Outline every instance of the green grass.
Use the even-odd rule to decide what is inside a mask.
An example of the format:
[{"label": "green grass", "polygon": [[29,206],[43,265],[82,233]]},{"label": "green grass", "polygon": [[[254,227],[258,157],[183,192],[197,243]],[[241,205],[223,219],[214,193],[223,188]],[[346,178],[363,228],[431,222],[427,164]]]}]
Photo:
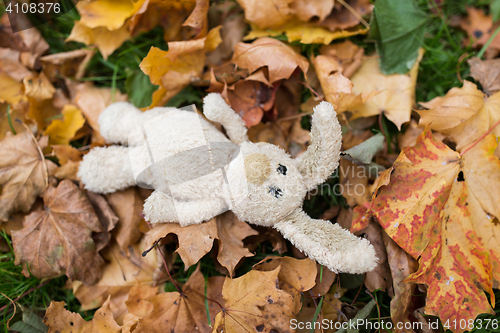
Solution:
[{"label": "green grass", "polygon": [[[466,60],[478,52],[462,42],[466,37],[465,32],[449,25],[452,16],[465,14],[466,5],[482,6],[487,11],[490,1],[479,1],[468,0],[446,1],[439,13],[431,11],[435,6],[434,0],[418,0],[419,7],[430,15],[423,46],[426,52],[420,64],[416,89],[416,102],[425,102],[435,97],[444,95],[450,88],[462,86],[459,77],[471,80],[468,76],[469,69]],[[139,64],[153,45],[167,51],[168,45],[163,41],[161,28],[156,28],[151,31],[126,42],[106,60],[98,52],[92,59],[82,81],[92,81],[96,86],[107,87],[115,87],[121,91],[131,94],[133,89],[140,89],[139,94],[151,94],[152,87],[140,77],[136,80],[145,85],[129,83],[134,75],[140,75]],[[31,292],[17,301],[41,316],[51,300],[65,301],[69,310],[78,312],[80,305],[70,290],[63,288],[68,278],[64,277],[54,278],[41,287],[38,287],[46,282],[33,277],[26,278],[21,273],[21,268],[14,265],[14,255],[12,251],[0,255],[0,307],[9,303],[7,298],[14,299],[26,292]],[[74,23],[79,17],[75,9],[70,12],[38,27],[43,36],[50,46],[50,53],[58,53],[82,48],[87,46],[73,42],[65,43]],[[324,190],[321,195],[315,196],[305,202],[305,210],[312,216],[317,218],[328,208],[335,205],[347,206],[343,197]],[[365,292],[364,286],[356,298],[360,285],[359,277],[343,274],[339,277],[341,285],[350,289],[342,296],[342,301],[350,304],[355,298],[357,304],[366,304],[373,298]],[[200,108],[202,98],[206,93],[203,88],[188,86],[170,101],[167,105],[179,107],[195,103]],[[270,242],[264,242],[255,252],[255,256],[247,259],[237,268],[235,276],[241,276],[250,270],[253,265],[269,255],[274,254]],[[390,298],[386,292],[377,291],[372,294],[377,300],[381,318],[390,317]],[[183,262],[178,257],[171,272],[177,281],[185,283],[194,270],[194,266],[185,271]],[[220,275],[209,253],[201,259],[201,270],[205,277]],[[394,143],[392,152],[397,153],[396,148],[397,128],[383,116],[381,122],[389,141]],[[350,40],[365,48],[367,54],[374,50],[374,44],[367,41],[365,36],[356,36]],[[301,45],[303,55],[308,56],[318,53],[318,45]],[[12,314],[12,305],[0,313],[3,327],[7,331],[5,322]],[[310,92],[305,87],[302,93],[302,101],[310,97]],[[91,319],[93,311],[79,312],[86,319]],[[310,127],[310,119],[304,116],[303,127]],[[339,181],[334,177],[327,181],[333,186]],[[373,310],[372,319],[379,320],[378,312]],[[172,284],[167,284],[166,291],[176,290]],[[6,242],[11,246],[10,236],[2,235]],[[12,322],[21,319],[18,312]],[[172,251],[176,248],[170,243],[168,250]],[[500,306],[496,305],[495,312],[500,313]],[[497,289],[496,296],[500,301],[500,293]],[[377,124],[373,130],[381,131]],[[488,332],[499,332],[490,329]]]}]

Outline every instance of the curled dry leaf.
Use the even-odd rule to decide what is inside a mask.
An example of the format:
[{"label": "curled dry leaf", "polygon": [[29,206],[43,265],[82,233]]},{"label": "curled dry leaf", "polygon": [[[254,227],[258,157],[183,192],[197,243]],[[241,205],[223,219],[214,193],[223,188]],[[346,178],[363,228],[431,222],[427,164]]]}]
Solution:
[{"label": "curled dry leaf", "polygon": [[484,61],[476,57],[474,57],[470,59],[469,58],[468,63],[470,67],[470,75],[476,80],[480,82],[484,92],[489,96],[499,91],[500,89],[500,59],[486,60]]},{"label": "curled dry leaf", "polygon": [[147,300],[154,306],[154,310],[138,321],[136,329],[132,332],[137,333],[145,332],[149,333],[178,332],[199,332],[208,333],[212,331],[212,328],[208,326],[207,315],[205,307],[205,280],[198,266],[196,270],[190,277],[186,284],[182,288],[182,293],[176,292],[162,293]]},{"label": "curled dry leaf", "polygon": [[138,188],[134,187],[128,189],[111,193],[106,196],[111,206],[117,215],[119,219],[117,226],[114,232],[115,239],[122,250],[128,252],[128,247],[138,242],[142,235],[139,227],[144,220],[142,213],[144,201],[139,194]]},{"label": "curled dry leaf", "polygon": [[[453,88],[443,97],[437,97],[426,103],[420,104],[429,110],[416,111],[421,115],[419,126],[427,126],[431,129],[438,131],[447,136],[457,144],[457,150],[462,150],[473,143],[487,132],[496,123],[500,120],[500,93],[496,93],[488,98],[480,91],[477,89],[476,85],[468,81],[464,81],[463,88]],[[496,126],[490,133],[500,137],[500,126]]]},{"label": "curled dry leaf", "polygon": [[475,319],[479,313],[493,313],[484,292],[494,297],[492,288],[498,288],[500,279],[500,226],[497,222],[500,215],[500,209],[497,203],[500,189],[500,161],[494,154],[497,143],[493,135],[487,136],[462,156],[432,137],[431,131],[426,129],[418,139],[415,146],[406,148],[397,159],[393,167],[382,174],[381,178],[390,179],[388,185],[379,187],[369,211],[379,222],[391,238],[415,259],[419,258],[419,269],[404,281],[428,285],[426,308],[426,314],[437,315],[444,321],[448,320]]},{"label": "curled dry leaf", "polygon": [[44,134],[49,136],[49,144],[64,145],[68,145],[70,141],[74,138],[78,130],[82,128],[85,122],[85,118],[83,116],[81,111],[77,107],[70,105],[66,105],[62,111],[63,119],[54,119],[51,123],[46,129]]},{"label": "curled dry leaf", "polygon": [[320,54],[327,57],[332,58],[337,61],[341,68],[341,72],[345,77],[350,78],[354,73],[362,64],[362,58],[364,54],[364,49],[360,47],[348,40],[344,42],[328,45],[324,45],[320,47]]},{"label": "curled dry leaf", "polygon": [[55,167],[54,163],[44,159],[43,155],[41,150],[47,146],[47,137],[37,142],[29,130],[14,136],[8,136],[1,141],[0,148],[0,221],[7,221],[10,213],[19,211],[28,212],[38,196],[45,190],[48,184],[48,175]]},{"label": "curled dry leaf", "polygon": [[401,74],[385,75],[380,71],[378,59],[374,57],[367,59],[352,77],[351,80],[354,85],[352,92],[356,94],[378,92],[378,94],[359,106],[355,106],[351,111],[353,112],[353,118],[374,116],[382,113],[400,129],[402,124],[409,121],[415,99],[415,88],[420,60],[423,55],[422,49],[419,57],[408,74]]},{"label": "curled dry leaf", "polygon": [[88,333],[92,332],[105,333],[117,333],[121,332],[121,328],[115,321],[111,310],[110,309],[110,300],[108,299],[94,315],[94,318],[90,321],[85,321],[78,313],[74,313],[67,310],[64,307],[65,302],[56,302],[52,301],[44,316],[43,320],[44,324],[48,326],[48,333],[70,333],[75,332]]},{"label": "curled dry leaf", "polygon": [[103,260],[96,251],[94,240],[91,238],[92,232],[102,232],[102,227],[91,204],[83,192],[69,180],[64,180],[56,187],[49,186],[43,195],[44,207],[36,210],[26,217],[22,229],[12,234],[16,265],[23,264],[23,275],[29,276],[29,273],[39,278],[52,277],[65,274],[72,280],[79,280],[90,284],[96,282],[101,276],[101,267]]},{"label": "curled dry leaf", "polygon": [[241,277],[234,279],[226,278],[222,291],[222,294],[225,301],[225,306],[223,310],[216,315],[214,326],[214,332],[270,332],[273,330],[280,332],[291,332],[290,325],[290,320],[294,318],[295,303],[294,298],[290,294],[283,290],[279,289],[278,274],[279,276],[280,266],[275,269],[267,272],[253,270]]},{"label": "curled dry leaf", "polygon": [[34,98],[40,100],[48,99],[52,98],[55,92],[55,89],[45,74],[42,72],[36,77],[26,77],[23,79],[25,94],[29,97]]},{"label": "curled dry leaf", "polygon": [[96,251],[98,252],[105,248],[109,243],[111,239],[111,230],[113,230],[118,221],[118,218],[115,214],[106,200],[102,195],[89,191],[86,192],[86,193],[89,200],[93,207],[100,222],[102,226],[102,232],[94,233],[93,238],[96,244]]},{"label": "curled dry leaf", "polygon": [[261,67],[267,66],[268,70],[270,84],[282,79],[288,79],[298,66],[305,74],[309,66],[307,59],[302,56],[289,46],[278,40],[271,38],[259,38],[250,44],[246,43],[238,43],[235,47],[232,62],[241,68],[247,68],[251,74]]},{"label": "curled dry leaf", "polygon": [[158,260],[158,255],[156,251],[151,251],[145,258],[140,255],[146,249],[144,243],[135,245],[130,247],[128,254],[124,251],[115,243],[104,250],[102,254],[107,261],[102,270],[102,277],[93,285],[83,284],[79,281],[73,281],[73,291],[78,300],[80,301],[82,310],[89,310],[99,307],[111,296],[110,306],[115,318],[117,322],[122,323],[124,315],[127,309],[126,303],[130,290],[139,283],[145,285],[153,286],[155,282],[153,279],[153,273],[156,268]]},{"label": "curled dry leaf", "polygon": [[254,255],[244,247],[242,240],[249,236],[258,234],[258,232],[251,228],[248,224],[237,219],[233,212],[228,211],[205,223],[182,227],[178,224],[172,223],[158,224],[146,234],[145,239],[147,247],[151,247],[158,240],[166,236],[170,233],[176,234],[179,241],[179,245],[176,251],[178,253],[185,264],[186,269],[196,263],[207,253],[211,250],[215,239],[219,239],[219,247],[217,259],[220,264],[228,269],[229,273],[232,275],[235,267],[243,257],[250,257]]},{"label": "curled dry leaf", "polygon": [[148,54],[142,61],[140,65],[141,70],[150,77],[150,82],[161,87],[153,93],[151,107],[162,105],[188,85],[192,78],[201,76],[206,58],[206,53],[214,50],[221,43],[220,34],[220,26],[211,30],[206,37],[195,40],[172,42],[168,43],[168,52],[155,47],[151,48]]}]

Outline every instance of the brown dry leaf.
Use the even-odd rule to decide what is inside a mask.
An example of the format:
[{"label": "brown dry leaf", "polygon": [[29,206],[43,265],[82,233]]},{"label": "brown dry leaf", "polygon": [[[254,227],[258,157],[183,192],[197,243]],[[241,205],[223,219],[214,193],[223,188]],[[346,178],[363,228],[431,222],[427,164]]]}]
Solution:
[{"label": "brown dry leaf", "polygon": [[349,206],[353,207],[362,203],[370,201],[371,197],[371,194],[368,187],[369,173],[366,167],[362,165],[358,165],[346,159],[341,159],[339,166],[339,188],[340,192],[347,202]]},{"label": "brown dry leaf", "polygon": [[147,315],[152,311],[153,311],[154,307],[147,299],[151,298],[157,295],[159,291],[159,287],[152,287],[148,285],[138,283],[130,289],[127,301],[125,303],[129,312],[135,316],[141,318]]},{"label": "brown dry leaf", "polygon": [[298,313],[302,306],[301,298],[299,295],[312,288],[316,285],[316,277],[317,273],[316,268],[316,262],[307,258],[302,260],[291,257],[282,257],[268,256],[258,263],[254,265],[253,269],[260,271],[272,271],[281,266],[278,277],[282,289],[287,290],[292,295],[294,295],[295,306],[294,313]]},{"label": "brown dry leaf", "polygon": [[315,333],[335,333],[337,330],[334,325],[337,322],[343,322],[346,318],[343,317],[340,311],[342,308],[342,302],[331,293],[324,294],[324,296],[321,310],[316,320],[317,323],[322,323],[325,319],[328,323],[328,327],[320,328],[317,324],[314,327],[313,320],[317,307],[312,298],[309,298],[297,316],[297,321],[301,327],[305,329],[297,329],[296,333],[309,333],[312,331]]},{"label": "brown dry leaf", "polygon": [[217,259],[220,264],[228,269],[231,276],[237,263],[244,257],[250,257],[254,255],[244,247],[242,240],[249,236],[259,234],[245,222],[239,221],[233,213],[229,211],[216,217],[208,222],[197,225],[193,225],[182,227],[178,224],[172,223],[158,224],[146,234],[145,238],[147,247],[151,247],[158,240],[167,236],[168,234],[173,233],[177,235],[179,241],[179,245],[176,251],[178,253],[185,264],[186,269],[196,263],[207,253],[211,250],[215,239],[219,239],[219,247]]},{"label": "brown dry leaf", "polygon": [[476,57],[474,57],[470,59],[469,58],[468,63],[470,67],[470,74],[475,80],[480,82],[484,92],[489,96],[499,91],[500,89],[500,59],[486,60],[484,61]]},{"label": "brown dry leaf", "polygon": [[218,313],[215,319],[214,328],[214,332],[271,332],[275,330],[279,332],[290,332],[290,320],[294,318],[294,314],[295,303],[294,298],[287,292],[278,288],[279,285],[278,278],[280,267],[274,270],[265,272],[253,270],[241,277],[234,279],[226,278],[222,291],[225,302],[225,306],[222,312]]},{"label": "brown dry leaf", "polygon": [[77,162],[82,160],[82,157],[83,153],[75,148],[69,145],[53,145],[52,148],[53,148],[53,152],[58,159],[59,165],[63,165],[71,161]]},{"label": "brown dry leaf", "polygon": [[337,61],[341,68],[341,72],[345,77],[350,78],[359,67],[361,66],[364,53],[364,49],[360,47],[348,40],[338,43],[329,45],[325,45],[321,46],[319,50],[321,55],[327,56],[333,58]]},{"label": "brown dry leaf", "polygon": [[320,22],[324,20],[331,12],[334,6],[334,0],[295,0],[291,3],[291,7],[294,11],[296,16],[302,21],[307,22],[313,18],[317,18]]},{"label": "brown dry leaf", "polygon": [[140,320],[136,329],[132,332],[137,333],[145,332],[149,333],[180,332],[201,332],[208,333],[213,330],[208,325],[207,316],[205,308],[205,280],[198,266],[182,289],[182,293],[176,292],[162,293],[147,300],[154,306],[154,310]]},{"label": "brown dry leaf", "polygon": [[257,125],[261,122],[264,113],[271,110],[275,103],[275,89],[269,87],[265,84],[255,81],[251,81],[241,80],[227,90],[227,98],[231,106],[242,118],[244,120],[247,127],[251,127]]},{"label": "brown dry leaf", "polygon": [[112,245],[104,250],[102,255],[108,262],[103,266],[101,279],[93,285],[84,284],[79,281],[73,281],[73,291],[78,300],[80,301],[82,310],[88,310],[96,308],[102,305],[108,297],[111,297],[111,309],[117,322],[121,323],[126,312],[127,308],[125,301],[127,300],[130,290],[138,283],[152,286],[156,284],[153,278],[153,273],[156,269],[159,257],[157,251],[150,251],[147,256],[143,257],[140,254],[147,249],[142,243],[129,247],[129,253],[124,252],[115,242]]},{"label": "brown dry leaf", "polygon": [[117,226],[114,232],[115,238],[118,244],[124,251],[128,251],[128,247],[138,242],[142,235],[139,227],[144,220],[142,213],[144,201],[139,195],[138,188],[134,187],[120,191],[117,191],[106,195],[109,202],[119,219]]},{"label": "brown dry leaf", "polygon": [[328,293],[330,289],[336,278],[337,274],[331,271],[325,267],[317,263],[317,273],[315,281],[315,286],[308,292],[312,296],[319,297]]},{"label": "brown dry leaf", "polygon": [[89,191],[86,192],[86,193],[89,200],[93,207],[100,222],[102,226],[102,231],[97,233],[93,233],[93,238],[96,244],[96,251],[98,252],[105,248],[109,243],[111,239],[111,235],[110,231],[113,230],[118,221],[118,218],[115,214],[106,200],[102,195]]},{"label": "brown dry leaf", "polygon": [[90,126],[94,131],[92,138],[93,142],[104,142],[104,139],[100,136],[99,131],[98,117],[105,108],[114,102],[125,101],[127,100],[127,96],[118,91],[112,92],[111,88],[98,88],[89,83],[84,83],[76,86],[76,94],[74,99],[77,106],[82,112]]},{"label": "brown dry leaf", "polygon": [[[500,120],[500,93],[497,93],[487,98],[482,92],[477,89],[476,85],[468,81],[464,81],[463,88],[453,88],[443,97],[438,97],[426,103],[420,104],[430,110],[416,111],[421,115],[419,126],[427,126],[431,129],[438,131],[447,136],[457,144],[457,150],[461,150],[474,142],[487,132],[491,127]],[[500,127],[496,126],[490,133],[500,136]]]},{"label": "brown dry leaf", "polygon": [[9,48],[0,48],[0,70],[6,73],[15,80],[21,83],[25,77],[32,75],[30,71],[20,62],[20,52],[16,50]]},{"label": "brown dry leaf", "polygon": [[[492,15],[485,15],[481,8],[468,7],[467,10],[468,16],[461,19],[460,22],[460,27],[467,32],[469,36],[469,40],[473,42],[473,47],[477,47],[484,46],[489,39],[496,28],[493,24]],[[500,50],[500,37],[498,34],[490,44],[486,52],[486,59],[494,58]],[[469,42],[465,43],[469,45]]]},{"label": "brown dry leaf", "polygon": [[[416,284],[402,282],[416,271],[418,267],[417,261],[414,259],[402,249],[384,232],[383,237],[386,249],[388,261],[393,282],[394,296],[391,301],[390,308],[392,321],[405,323],[411,321],[408,316],[412,313],[414,306],[413,297],[416,288]],[[409,330],[400,330],[400,332],[412,332]]]},{"label": "brown dry leaf", "polygon": [[65,302],[56,302],[52,301],[44,316],[43,320],[44,324],[48,326],[48,333],[117,333],[121,332],[121,327],[116,323],[110,310],[110,300],[108,299],[94,315],[94,318],[90,321],[85,321],[78,313],[74,313],[67,310],[64,307]]},{"label": "brown dry leaf", "polygon": [[76,50],[48,55],[39,58],[43,65],[43,71],[53,83],[60,80],[60,76],[67,77],[73,77],[76,79],[81,79],[84,75],[85,70],[89,62],[97,51],[94,49],[78,49]]},{"label": "brown dry leaf", "polygon": [[256,225],[252,227],[259,232],[258,235],[250,236],[245,239],[245,243],[250,252],[255,252],[262,243],[266,241],[269,241],[273,247],[273,251],[277,251],[280,255],[281,254],[287,251],[287,246],[286,241],[280,232],[273,228],[269,227],[264,227]]},{"label": "brown dry leaf", "polygon": [[260,29],[274,28],[281,27],[291,19],[294,11],[291,7],[292,3],[296,0],[279,0],[271,2],[264,0],[259,0],[255,1],[251,0],[237,0],[237,1],[244,11],[246,20],[255,24]]},{"label": "brown dry leaf", "polygon": [[[20,58],[23,64],[30,69],[39,69],[39,65],[38,58],[49,49],[49,45],[43,38],[38,29],[34,28],[22,30],[16,33],[13,33],[8,15],[2,15],[0,19],[0,47],[13,49],[20,52]],[[21,12],[15,14],[15,19],[19,21],[29,21],[26,15]]]},{"label": "brown dry leaf", "polygon": [[19,211],[28,212],[38,196],[45,191],[48,184],[48,175],[55,166],[53,162],[44,159],[41,149],[47,146],[47,137],[42,138],[38,143],[33,135],[29,130],[19,134],[5,137],[1,142],[0,147],[0,221],[7,221],[10,213]]},{"label": "brown dry leaf", "polygon": [[85,195],[70,180],[64,180],[55,188],[50,185],[43,195],[44,207],[35,211],[28,215],[23,223],[23,229],[12,233],[13,245],[16,258],[15,265],[23,264],[23,275],[29,276],[29,273],[39,278],[52,277],[65,274],[72,280],[78,279],[87,283],[95,283],[100,277],[103,260],[96,251],[95,243],[91,237],[92,232],[102,232],[102,226],[98,219],[92,206]]},{"label": "brown dry leaf", "polygon": [[143,72],[150,77],[150,82],[161,87],[153,93],[151,107],[162,105],[188,85],[194,77],[201,77],[206,58],[206,53],[214,50],[221,43],[220,34],[220,26],[211,30],[206,37],[195,40],[172,42],[168,43],[168,52],[155,47],[151,48],[147,56],[141,62],[140,67]]},{"label": "brown dry leaf", "polygon": [[339,30],[343,30],[354,27],[360,23],[359,16],[369,15],[372,11],[374,6],[369,0],[345,0],[346,4],[350,6],[355,12],[359,14],[358,16],[353,15],[351,11],[346,8],[346,6],[338,2],[335,5],[335,6],[328,17],[319,24],[331,31]]},{"label": "brown dry leaf", "polygon": [[[236,14],[238,15],[222,16],[216,15],[216,22],[218,18],[220,21],[215,23],[217,25],[222,25],[221,32],[221,36],[222,42],[213,52],[208,55],[207,59],[209,64],[214,65],[222,65],[223,61],[228,59],[232,56],[235,47],[242,39],[247,29],[247,25],[244,20],[243,14]],[[221,4],[224,8],[228,8],[227,4]],[[225,13],[226,13],[225,9],[221,9]],[[216,4],[214,7],[218,9]],[[211,24],[214,24],[212,21]]]},{"label": "brown dry leaf", "polygon": [[57,89],[52,99],[39,100],[34,98],[28,97],[29,105],[29,111],[27,117],[31,119],[36,122],[38,131],[43,132],[51,122],[54,119],[61,117],[61,109],[59,105],[55,105],[54,100],[55,102],[56,97],[63,93],[61,90]]},{"label": "brown dry leaf", "polygon": [[286,150],[288,145],[284,134],[282,130],[273,122],[269,122],[265,124],[261,123],[250,128],[248,132],[248,136],[250,141],[257,143],[258,142],[266,142],[271,143],[280,147]]},{"label": "brown dry leaf", "polygon": [[258,69],[265,66],[268,68],[269,80],[270,84],[282,79],[288,79],[298,66],[305,74],[309,66],[307,59],[302,56],[289,46],[284,43],[273,38],[259,38],[250,44],[246,43],[238,43],[235,47],[232,62],[239,67],[248,69],[251,74]]},{"label": "brown dry leaf", "polygon": [[366,273],[364,283],[367,289],[372,292],[378,289],[385,291],[387,290],[391,298],[394,293],[391,273],[391,269],[388,262],[388,258],[384,241],[384,232],[378,223],[371,222],[362,232],[369,241],[375,247],[376,256],[379,260],[377,265],[373,270]]},{"label": "brown dry leaf", "polygon": [[360,117],[368,117],[382,113],[400,129],[402,124],[409,121],[415,100],[415,87],[417,78],[419,62],[423,55],[423,51],[419,50],[419,57],[408,74],[399,74],[385,75],[380,72],[378,58],[374,57],[367,59],[352,77],[351,80],[354,85],[353,92],[354,94],[378,92],[378,94],[370,99],[360,106],[353,108],[353,119]]}]

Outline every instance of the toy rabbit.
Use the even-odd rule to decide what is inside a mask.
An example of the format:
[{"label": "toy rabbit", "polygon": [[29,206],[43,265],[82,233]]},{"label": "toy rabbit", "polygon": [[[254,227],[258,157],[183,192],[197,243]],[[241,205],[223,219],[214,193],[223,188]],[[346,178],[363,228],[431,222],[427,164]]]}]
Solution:
[{"label": "toy rabbit", "polygon": [[364,273],[373,269],[377,263],[374,248],[366,239],[358,238],[338,225],[325,220],[311,219],[302,209],[303,200],[308,191],[325,181],[339,165],[341,146],[341,129],[332,105],[323,101],[315,108],[312,119],[311,144],[301,158],[293,159],[282,149],[271,144],[249,142],[244,122],[219,95],[212,93],[204,98],[204,115],[211,121],[219,123],[224,127],[227,137],[213,125],[195,112],[165,107],[161,107],[142,112],[129,103],[121,102],[110,105],[99,117],[100,134],[109,142],[122,145],[93,148],[83,159],[78,174],[86,189],[100,193],[108,193],[137,185],[155,190],[145,202],[143,212],[146,220],[153,223],[177,222],[183,226],[205,222],[227,210],[233,211],[239,219],[253,224],[272,227],[278,230],[300,250],[334,272]]}]

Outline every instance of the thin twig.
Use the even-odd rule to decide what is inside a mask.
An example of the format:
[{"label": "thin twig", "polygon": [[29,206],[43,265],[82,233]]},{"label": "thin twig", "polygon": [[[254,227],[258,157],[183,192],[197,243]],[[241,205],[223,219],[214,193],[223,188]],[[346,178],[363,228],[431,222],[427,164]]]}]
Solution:
[{"label": "thin twig", "polygon": [[[44,282],[35,287],[30,288],[30,289],[19,296],[12,301],[14,303],[35,290],[40,288],[46,285],[50,280],[48,280]],[[9,305],[9,304],[6,305],[0,308],[0,312],[6,309]]]},{"label": "thin twig", "polygon": [[500,124],[500,120],[499,120],[484,134],[475,142],[470,146],[461,152],[461,156],[463,156],[466,152],[472,148],[478,143],[486,136],[497,126]]},{"label": "thin twig", "polygon": [[359,13],[352,7],[343,0],[339,0],[337,1],[341,4],[357,19],[367,28],[369,28],[369,23],[365,21]]}]

